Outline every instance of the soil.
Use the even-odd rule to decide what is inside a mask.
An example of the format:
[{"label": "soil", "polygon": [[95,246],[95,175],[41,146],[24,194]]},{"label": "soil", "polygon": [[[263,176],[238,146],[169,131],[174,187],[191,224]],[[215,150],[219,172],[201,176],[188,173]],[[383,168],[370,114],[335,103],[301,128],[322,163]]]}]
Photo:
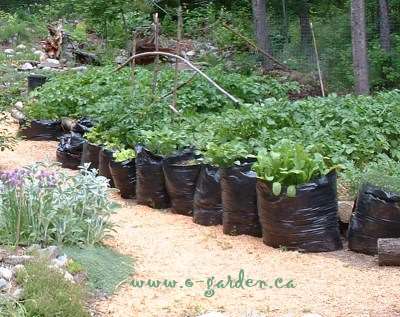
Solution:
[{"label": "soil", "polygon": [[[220,311],[231,317],[250,316],[245,313],[256,311],[269,317],[282,316],[302,316],[306,313],[316,313],[326,317],[393,317],[400,316],[400,268],[390,267],[379,267],[376,258],[351,252],[345,249],[341,251],[317,254],[304,254],[265,247],[261,239],[247,236],[238,236],[234,237],[223,235],[221,226],[213,227],[204,227],[194,224],[191,218],[138,205],[132,200],[115,199],[124,206],[114,215],[113,220],[118,226],[114,237],[105,243],[125,254],[135,258],[135,271],[134,279],[175,280],[180,284],[175,288],[135,288],[128,284],[122,285],[113,297],[96,302],[95,307],[101,317],[111,316],[170,317],[196,316],[208,311]],[[56,142],[19,141],[13,151],[0,152],[0,171],[22,166],[43,159],[55,160]],[[227,274],[236,279],[241,269],[247,278],[272,282],[280,276],[284,281],[294,280],[296,288],[268,289],[251,288],[239,289],[215,289],[214,296],[207,298],[204,294],[207,288],[206,282],[207,278],[214,276],[216,280],[227,279]],[[183,286],[186,279],[192,279],[194,287]]]}]

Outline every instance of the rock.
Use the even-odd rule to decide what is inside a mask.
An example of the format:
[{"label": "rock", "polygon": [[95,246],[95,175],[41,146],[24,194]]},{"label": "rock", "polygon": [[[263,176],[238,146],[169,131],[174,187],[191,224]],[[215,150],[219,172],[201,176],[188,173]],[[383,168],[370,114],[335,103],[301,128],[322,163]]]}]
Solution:
[{"label": "rock", "polygon": [[68,258],[65,254],[61,256],[60,256],[57,258],[52,260],[52,264],[57,267],[62,268],[66,267],[66,266],[68,262]]},{"label": "rock", "polygon": [[75,283],[74,278],[69,272],[65,272],[64,274],[64,278],[68,281],[73,282],[71,283]]},{"label": "rock", "polygon": [[16,288],[12,294],[13,299],[17,300],[21,300],[23,297],[23,289],[21,288],[17,288],[17,290]]},{"label": "rock", "polygon": [[33,54],[39,56],[44,55],[44,53],[40,50],[33,50]]},{"label": "rock", "polygon": [[17,49],[21,50],[25,50],[26,48],[27,47],[23,44],[21,44],[17,46]]},{"label": "rock", "polygon": [[4,267],[0,267],[0,276],[6,280],[10,281],[12,279],[13,275],[13,271],[11,269]]},{"label": "rock", "polygon": [[120,65],[124,63],[124,62],[128,59],[123,56],[117,56],[115,59],[115,63]]},{"label": "rock", "polygon": [[26,251],[28,253],[32,253],[41,249],[41,246],[38,244],[33,244],[27,248]]},{"label": "rock", "polygon": [[19,101],[15,103],[14,107],[19,110],[22,111],[24,106],[22,102],[20,101]]},{"label": "rock", "polygon": [[349,223],[350,221],[351,216],[353,208],[354,202],[352,201],[339,201],[338,204],[339,208],[338,213],[340,221],[341,221],[344,223]]},{"label": "rock", "polygon": [[33,256],[23,255],[12,255],[10,256],[9,256],[4,259],[4,263],[15,266],[18,265],[24,264],[29,261],[33,259]]},{"label": "rock", "polygon": [[195,51],[191,50],[191,51],[186,52],[186,55],[192,57],[196,55]]},{"label": "rock", "polygon": [[34,69],[34,68],[31,63],[24,63],[21,67],[20,69],[23,70],[30,70]]},{"label": "rock", "polygon": [[199,316],[197,317],[226,317],[228,316],[221,314],[223,313],[215,312],[209,312],[211,313],[207,313]]},{"label": "rock", "polygon": [[12,49],[5,49],[4,52],[6,54],[12,55],[16,52]]},{"label": "rock", "polygon": [[47,68],[45,67],[54,68],[58,68],[60,67],[60,63],[59,61],[55,59],[50,59],[50,58],[46,60],[41,62],[38,66],[40,68]]},{"label": "rock", "polygon": [[10,285],[9,284],[5,279],[1,278],[0,279],[0,290],[2,290],[8,288],[9,288]]},{"label": "rock", "polygon": [[49,260],[56,259],[60,254],[59,248],[56,246],[49,246],[48,248],[42,249],[37,250],[39,257],[43,257],[49,259]]},{"label": "rock", "polygon": [[71,70],[83,72],[87,70],[87,67],[85,66],[79,66],[77,67],[71,68]]}]

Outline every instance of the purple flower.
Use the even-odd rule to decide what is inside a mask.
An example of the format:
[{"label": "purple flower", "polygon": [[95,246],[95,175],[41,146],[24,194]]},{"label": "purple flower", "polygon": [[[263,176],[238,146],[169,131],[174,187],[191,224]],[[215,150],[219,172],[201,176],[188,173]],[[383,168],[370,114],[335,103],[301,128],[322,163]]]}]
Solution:
[{"label": "purple flower", "polygon": [[55,187],[57,183],[57,176],[55,172],[42,170],[35,176],[38,178],[40,187],[43,188]]},{"label": "purple flower", "polygon": [[23,169],[15,169],[17,170],[9,171],[5,172],[1,174],[0,179],[7,185],[13,187],[20,187],[24,184],[24,179],[27,173],[27,171]]}]

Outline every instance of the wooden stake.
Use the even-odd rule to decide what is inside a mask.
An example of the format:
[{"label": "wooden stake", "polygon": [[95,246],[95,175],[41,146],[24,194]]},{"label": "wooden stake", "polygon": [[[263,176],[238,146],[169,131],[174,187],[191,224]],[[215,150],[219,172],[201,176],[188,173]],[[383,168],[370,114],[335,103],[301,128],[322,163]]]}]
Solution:
[{"label": "wooden stake", "polygon": [[317,45],[314,31],[313,26],[313,25],[310,21],[310,26],[313,39],[315,54],[316,58],[316,62],[319,76],[319,78],[321,89],[322,96],[325,97],[325,91],[322,74],[319,57]]},{"label": "wooden stake", "polygon": [[[177,40],[176,55],[181,55],[181,44],[183,29],[182,6],[179,6],[178,11],[178,21]],[[176,59],[175,68],[175,72],[174,85],[172,103],[172,107],[176,109],[177,101],[178,80],[179,78],[179,68],[178,70],[179,65],[179,61],[180,60]]]},{"label": "wooden stake", "polygon": [[[158,51],[159,51],[159,22],[158,13],[155,13],[154,16],[154,32],[155,50]],[[157,90],[157,85],[159,69],[159,64],[160,58],[159,60],[159,55],[156,55],[154,69],[153,88],[152,92],[154,97]]]},{"label": "wooden stake", "polygon": [[[133,59],[131,63],[131,72],[132,84],[134,88],[135,80],[135,73],[136,59]],[[135,30],[133,33],[132,50],[132,55],[133,57],[136,53],[137,36],[137,32]]]}]

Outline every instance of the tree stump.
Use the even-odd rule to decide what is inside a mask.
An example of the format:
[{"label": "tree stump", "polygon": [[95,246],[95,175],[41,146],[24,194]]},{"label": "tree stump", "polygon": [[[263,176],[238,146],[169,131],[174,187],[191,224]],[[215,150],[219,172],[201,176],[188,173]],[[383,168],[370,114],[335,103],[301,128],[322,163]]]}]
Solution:
[{"label": "tree stump", "polygon": [[378,258],[379,266],[400,266],[400,238],[393,238],[389,239],[378,239]]}]

